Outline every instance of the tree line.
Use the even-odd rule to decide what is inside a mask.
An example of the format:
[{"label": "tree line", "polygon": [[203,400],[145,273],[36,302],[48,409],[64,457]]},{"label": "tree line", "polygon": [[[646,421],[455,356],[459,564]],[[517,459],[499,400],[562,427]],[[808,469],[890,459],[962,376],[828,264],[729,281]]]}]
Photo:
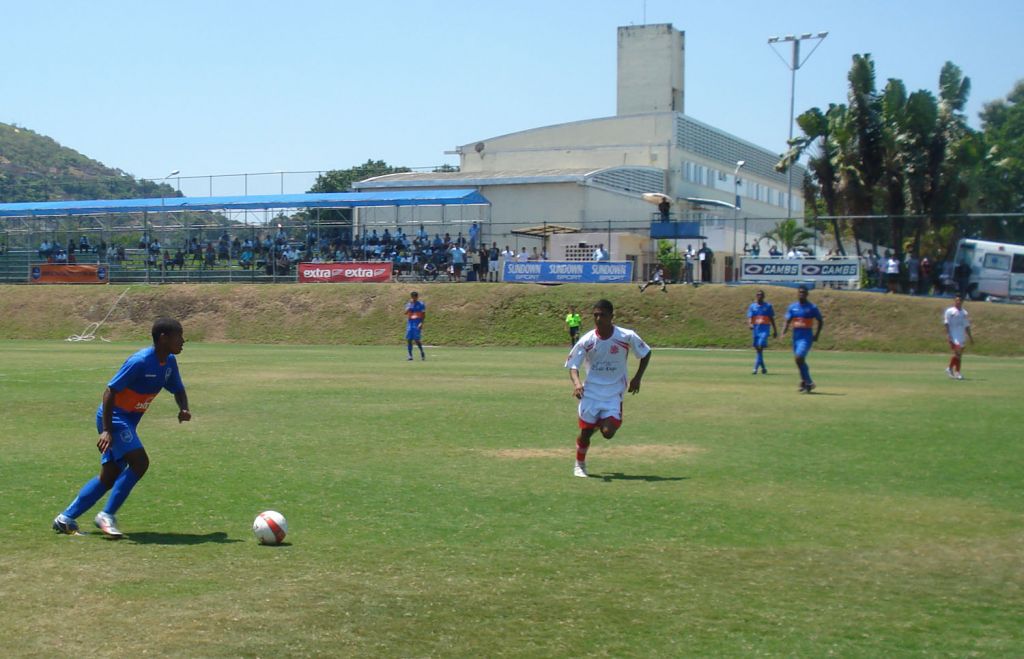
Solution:
[{"label": "tree line", "polygon": [[[968,127],[964,110],[970,90],[970,81],[956,65],[948,61],[940,70],[937,95],[925,89],[908,93],[902,80],[891,78],[880,91],[876,88],[875,63],[870,54],[855,54],[848,73],[847,103],[830,103],[826,111],[814,106],[795,119],[802,134],[791,140],[789,150],[782,155],[776,169],[782,172],[806,154],[808,173],[802,184],[808,224],[831,232],[842,255],[851,241],[858,256],[862,245],[886,244],[900,256],[908,249],[918,253],[923,249],[937,253],[949,251],[959,237],[975,237],[1008,242],[1024,242],[1024,132],[1024,80],[1017,83],[1007,98],[987,103],[980,114],[981,131]],[[985,215],[974,220],[967,214]]]}]

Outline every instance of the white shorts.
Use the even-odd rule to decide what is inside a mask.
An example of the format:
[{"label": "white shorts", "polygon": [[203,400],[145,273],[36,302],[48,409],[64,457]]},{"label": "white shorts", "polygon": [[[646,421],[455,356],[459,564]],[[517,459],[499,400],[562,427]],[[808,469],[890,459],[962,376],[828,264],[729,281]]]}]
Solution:
[{"label": "white shorts", "polygon": [[495,273],[499,273],[499,262],[494,260],[488,261],[488,272]]},{"label": "white shorts", "polygon": [[585,395],[580,401],[578,407],[578,414],[580,421],[590,425],[597,424],[601,419],[612,418],[622,421],[622,403],[621,399],[615,400],[602,400],[588,399]]}]

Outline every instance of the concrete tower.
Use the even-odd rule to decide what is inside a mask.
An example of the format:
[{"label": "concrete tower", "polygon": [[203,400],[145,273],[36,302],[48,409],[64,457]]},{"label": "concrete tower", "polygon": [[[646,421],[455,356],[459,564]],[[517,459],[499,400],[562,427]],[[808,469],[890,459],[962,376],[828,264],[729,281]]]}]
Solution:
[{"label": "concrete tower", "polygon": [[672,24],[655,24],[649,25],[618,27],[617,116],[653,112],[684,112],[684,66],[685,56],[684,33],[673,28]]}]

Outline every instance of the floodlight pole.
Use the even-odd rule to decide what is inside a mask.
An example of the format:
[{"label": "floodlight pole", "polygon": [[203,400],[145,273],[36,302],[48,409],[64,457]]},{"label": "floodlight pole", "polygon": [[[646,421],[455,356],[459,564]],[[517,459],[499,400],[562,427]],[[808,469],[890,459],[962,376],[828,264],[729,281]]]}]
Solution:
[{"label": "floodlight pole", "polygon": [[[787,35],[783,37],[771,37],[767,40],[769,45],[786,42],[792,42],[792,52],[791,61],[787,62],[779,55],[783,62],[791,72],[790,112],[787,148],[791,147],[795,115],[795,83],[797,70],[803,66],[828,34],[828,32],[820,32],[816,34],[805,33],[798,36],[794,35]],[[787,218],[792,218],[793,213],[792,209],[793,185],[792,177],[793,169],[792,165],[788,168],[787,197]],[[818,41],[801,62],[800,55],[800,42],[806,40],[813,40]]]},{"label": "floodlight pole", "polygon": [[[167,179],[180,174],[180,170],[175,169],[162,179],[160,184],[161,188],[161,215],[166,223],[165,196],[162,187],[165,183]],[[146,258],[146,280],[147,284],[150,283],[150,277],[149,254],[151,251],[150,246],[151,240],[147,240],[147,245],[146,249],[147,253]],[[144,212],[144,235],[148,233],[146,222],[146,215]]]},{"label": "floodlight pole", "polygon": [[740,169],[746,164],[745,160],[738,160],[734,172],[734,202],[733,206],[734,214],[734,220],[732,228],[733,238],[733,270],[731,279],[734,283],[737,280],[738,268],[736,264],[737,258],[737,254],[736,250],[737,244],[737,240],[736,236],[738,227],[738,221],[740,206],[740,198],[738,193],[739,177]]}]

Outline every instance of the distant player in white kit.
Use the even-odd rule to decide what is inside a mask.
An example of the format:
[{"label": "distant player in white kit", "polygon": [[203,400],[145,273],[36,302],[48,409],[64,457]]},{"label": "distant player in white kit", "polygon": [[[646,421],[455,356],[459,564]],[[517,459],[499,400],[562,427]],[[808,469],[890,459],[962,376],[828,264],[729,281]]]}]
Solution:
[{"label": "distant player in white kit", "polygon": [[954,299],[953,306],[944,311],[944,324],[949,345],[953,353],[946,371],[947,375],[952,378],[962,381],[961,368],[961,362],[963,350],[968,338],[973,345],[974,341],[971,331],[968,312],[962,308],[963,302],[962,297],[958,295]]},{"label": "distant player in white kit", "polygon": [[[584,478],[588,477],[585,461],[593,433],[598,429],[606,439],[612,439],[622,422],[622,406],[625,391],[635,394],[639,392],[642,378],[650,360],[651,349],[634,331],[613,325],[613,306],[610,301],[602,299],[593,304],[593,313],[595,328],[583,335],[572,349],[564,367],[569,369],[574,395],[579,400],[578,411],[580,433],[576,440],[575,476]],[[633,349],[640,361],[637,371],[627,385],[629,351]],[[581,381],[579,371],[581,364],[587,370],[585,382]]]}]

